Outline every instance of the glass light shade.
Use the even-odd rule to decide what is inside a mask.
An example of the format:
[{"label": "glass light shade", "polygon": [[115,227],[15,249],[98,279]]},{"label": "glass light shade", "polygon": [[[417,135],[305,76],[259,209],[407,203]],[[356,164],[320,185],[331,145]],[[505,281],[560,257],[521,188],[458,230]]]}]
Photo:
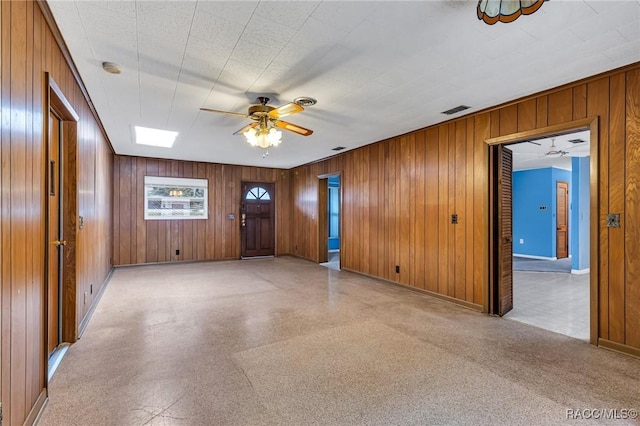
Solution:
[{"label": "glass light shade", "polygon": [[505,23],[511,22],[517,19],[519,16],[531,14],[538,10],[546,0],[479,0],[477,8],[478,19],[482,20],[486,23],[492,25],[499,21]]},{"label": "glass light shade", "polygon": [[266,148],[278,146],[281,142],[282,132],[274,128],[262,127],[264,128],[251,128],[243,133],[247,141],[251,146],[255,146],[263,148]]}]

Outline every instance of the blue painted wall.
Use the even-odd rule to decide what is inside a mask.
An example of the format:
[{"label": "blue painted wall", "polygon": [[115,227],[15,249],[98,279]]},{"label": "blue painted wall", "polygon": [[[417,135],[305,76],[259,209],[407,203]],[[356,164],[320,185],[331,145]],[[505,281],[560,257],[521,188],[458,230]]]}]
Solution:
[{"label": "blue painted wall", "polygon": [[339,221],[340,215],[340,205],[339,201],[340,187],[340,176],[330,176],[328,179],[328,186],[329,190],[328,197],[329,232],[328,245],[328,250],[340,250],[340,225]]},{"label": "blue painted wall", "polygon": [[[569,182],[569,191],[571,195],[571,171],[555,168],[532,169],[513,172],[513,253],[518,254],[552,258],[556,256],[556,181],[560,180]],[[572,233],[570,228],[570,239]]]},{"label": "blue painted wall", "polygon": [[572,157],[572,176],[573,190],[571,194],[572,209],[571,218],[573,232],[571,236],[572,258],[572,270],[583,270],[590,267],[590,243],[589,239],[590,233],[589,225],[590,217],[590,157]]}]

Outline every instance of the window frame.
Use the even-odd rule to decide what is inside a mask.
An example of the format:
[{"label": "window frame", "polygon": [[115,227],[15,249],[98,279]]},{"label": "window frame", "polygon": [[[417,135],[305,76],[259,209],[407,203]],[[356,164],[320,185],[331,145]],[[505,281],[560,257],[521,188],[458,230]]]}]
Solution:
[{"label": "window frame", "polygon": [[[186,178],[151,176],[145,176],[143,185],[144,201],[144,220],[191,220],[208,219],[208,179]],[[148,193],[150,187],[160,187],[173,188],[178,190],[199,189],[203,189],[203,197],[179,197],[175,196],[153,197],[150,198]],[[162,214],[162,206],[160,209],[160,215],[150,214],[149,201],[155,202],[159,199],[162,204],[177,200],[181,203],[189,203],[189,208],[182,208],[177,211],[189,212],[186,214]],[[195,201],[199,203],[202,202],[203,207],[201,215],[192,215],[191,204]]]}]

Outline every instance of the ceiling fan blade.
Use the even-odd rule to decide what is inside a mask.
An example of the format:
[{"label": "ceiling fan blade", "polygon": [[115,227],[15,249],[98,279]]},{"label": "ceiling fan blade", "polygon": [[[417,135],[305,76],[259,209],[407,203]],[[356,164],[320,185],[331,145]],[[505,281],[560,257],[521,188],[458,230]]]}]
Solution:
[{"label": "ceiling fan blade", "polygon": [[258,127],[260,125],[258,122],[254,122],[247,125],[232,134],[235,135],[242,134],[249,130],[249,129]]},{"label": "ceiling fan blade", "polygon": [[313,131],[291,123],[279,120],[272,121],[276,127],[290,131],[299,134],[303,136],[307,136],[312,135]]},{"label": "ceiling fan blade", "polygon": [[276,119],[303,111],[304,109],[303,107],[297,104],[293,103],[289,103],[274,109],[268,112],[269,117]]},{"label": "ceiling fan blade", "polygon": [[210,112],[220,113],[224,114],[237,116],[245,118],[250,117],[246,114],[233,112],[218,110],[206,108],[200,108],[200,110]]}]

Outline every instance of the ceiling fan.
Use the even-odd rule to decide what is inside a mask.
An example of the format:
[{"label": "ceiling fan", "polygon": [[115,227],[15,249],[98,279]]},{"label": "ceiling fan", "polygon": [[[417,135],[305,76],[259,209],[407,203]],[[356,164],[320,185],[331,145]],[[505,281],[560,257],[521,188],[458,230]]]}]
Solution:
[{"label": "ceiling fan", "polygon": [[544,155],[545,156],[546,156],[558,155],[563,156],[570,153],[569,152],[561,149],[557,148],[555,144],[555,138],[551,138],[551,145],[549,149]]},{"label": "ceiling fan", "polygon": [[203,111],[219,113],[237,116],[245,118],[249,118],[254,121],[233,133],[234,135],[243,134],[251,145],[258,146],[264,148],[279,145],[281,133],[275,129],[283,129],[304,136],[310,136],[314,131],[280,119],[283,117],[298,113],[305,109],[297,103],[293,102],[277,107],[273,107],[266,104],[270,101],[268,97],[257,97],[258,104],[249,106],[247,114],[218,110],[207,108],[199,108]]}]

